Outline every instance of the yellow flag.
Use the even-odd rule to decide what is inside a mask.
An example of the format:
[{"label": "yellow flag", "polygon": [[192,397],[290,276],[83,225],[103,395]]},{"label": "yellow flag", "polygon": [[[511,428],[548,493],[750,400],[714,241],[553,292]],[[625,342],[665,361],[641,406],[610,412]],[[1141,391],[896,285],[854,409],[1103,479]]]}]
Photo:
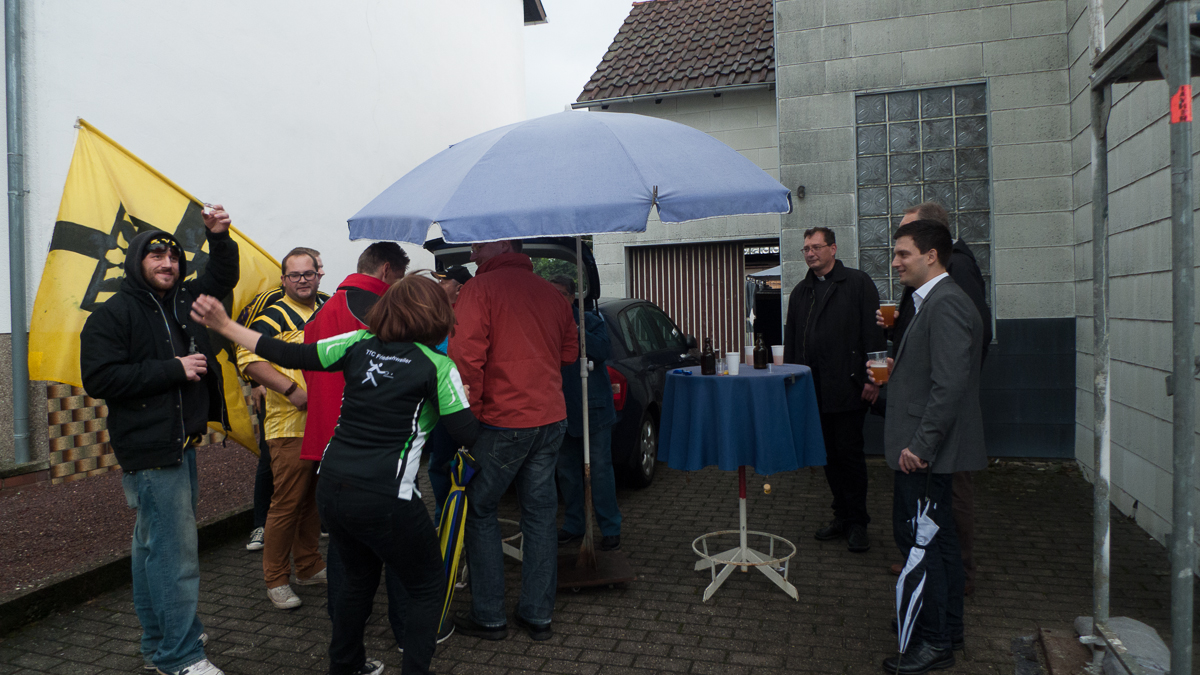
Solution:
[{"label": "yellow flag", "polygon": [[[118,291],[124,272],[124,259],[130,241],[137,234],[148,229],[170,232],[182,243],[187,261],[188,278],[194,278],[205,269],[208,253],[200,201],[86,122],[80,119],[78,136],[33,311],[29,340],[29,366],[31,379],[55,381],[82,387],[79,358],[79,335],[90,312]],[[258,293],[277,285],[281,269],[277,261],[233,227],[229,232],[239,246],[240,280],[231,297],[223,299],[226,307],[242,308]],[[257,454],[257,443],[236,368],[236,358],[229,342],[213,332],[211,336],[222,372],[232,438]]]}]

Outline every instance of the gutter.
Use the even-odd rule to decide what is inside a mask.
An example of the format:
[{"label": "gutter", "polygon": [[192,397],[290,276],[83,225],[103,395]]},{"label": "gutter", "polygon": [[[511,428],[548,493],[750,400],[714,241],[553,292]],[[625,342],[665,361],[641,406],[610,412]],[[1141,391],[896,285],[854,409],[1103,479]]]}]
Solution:
[{"label": "gutter", "polygon": [[772,82],[749,83],[733,85],[728,85],[642,94],[572,103],[571,108],[578,109],[599,107],[604,110],[609,105],[615,103],[630,103],[650,99],[660,100],[665,98],[710,93],[716,96],[726,92],[761,90],[773,90],[777,82]]},{"label": "gutter", "polygon": [[14,461],[18,465],[30,462],[28,345],[26,265],[25,254],[25,222],[23,170],[23,127],[21,17],[21,0],[5,0],[6,131],[7,141],[8,203],[11,341]]}]

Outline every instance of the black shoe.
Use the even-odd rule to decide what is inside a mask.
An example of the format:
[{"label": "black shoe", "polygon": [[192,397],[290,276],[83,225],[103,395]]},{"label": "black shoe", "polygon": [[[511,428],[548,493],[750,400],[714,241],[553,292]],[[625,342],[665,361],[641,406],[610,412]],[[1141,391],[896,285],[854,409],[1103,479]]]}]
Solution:
[{"label": "black shoe", "polygon": [[884,671],[893,675],[919,675],[929,671],[949,668],[955,665],[955,658],[952,650],[936,649],[932,647],[927,643],[922,643],[918,646],[911,646],[908,652],[902,655],[885,659],[882,665]]},{"label": "black shoe", "polygon": [[838,539],[847,536],[847,525],[840,520],[834,519],[827,526],[817,530],[813,537],[817,540],[824,541]]},{"label": "black shoe", "polygon": [[848,543],[847,547],[850,552],[861,553],[870,550],[870,542],[865,525],[855,524],[849,526],[847,535]]},{"label": "black shoe", "polygon": [[581,540],[583,536],[582,534],[577,534],[571,533],[565,529],[559,529],[557,536],[559,545],[564,545],[576,541]]},{"label": "black shoe", "polygon": [[[965,648],[965,637],[961,635],[951,639],[951,651],[963,651]],[[897,620],[894,616],[890,622],[890,628],[892,633],[897,634],[898,632],[898,624]]]},{"label": "black shoe", "polygon": [[618,550],[620,547],[620,535],[615,535],[613,536],[603,536],[599,544],[599,551],[609,551]]},{"label": "black shoe", "polygon": [[496,627],[486,627],[478,624],[468,615],[464,613],[458,613],[454,620],[454,629],[461,634],[467,636],[496,641],[506,639],[508,635],[507,626],[503,625]]},{"label": "black shoe", "polygon": [[533,624],[521,617],[519,613],[514,613],[514,624],[527,632],[532,640],[539,641],[543,641],[552,637],[553,632],[550,623],[540,626]]}]

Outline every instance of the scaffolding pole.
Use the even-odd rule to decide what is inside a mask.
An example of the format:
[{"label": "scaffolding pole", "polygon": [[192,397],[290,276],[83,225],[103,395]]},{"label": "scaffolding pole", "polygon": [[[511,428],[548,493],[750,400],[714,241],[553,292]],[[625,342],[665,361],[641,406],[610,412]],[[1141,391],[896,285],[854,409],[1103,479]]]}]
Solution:
[{"label": "scaffolding pole", "polygon": [[1102,626],[1109,620],[1110,578],[1110,507],[1111,439],[1109,318],[1109,274],[1107,136],[1107,125],[1111,103],[1111,84],[1092,91],[1092,160],[1093,182],[1092,209],[1093,228],[1092,247],[1094,355],[1094,416],[1093,573],[1093,621]]},{"label": "scaffolding pole", "polygon": [[1172,533],[1170,542],[1171,586],[1171,674],[1188,675],[1192,672],[1194,537],[1192,482],[1195,460],[1195,427],[1194,334],[1195,330],[1194,287],[1194,245],[1192,199],[1191,104],[1191,39],[1188,0],[1173,0],[1167,4],[1167,80],[1170,104],[1172,239],[1173,407],[1173,486]]}]

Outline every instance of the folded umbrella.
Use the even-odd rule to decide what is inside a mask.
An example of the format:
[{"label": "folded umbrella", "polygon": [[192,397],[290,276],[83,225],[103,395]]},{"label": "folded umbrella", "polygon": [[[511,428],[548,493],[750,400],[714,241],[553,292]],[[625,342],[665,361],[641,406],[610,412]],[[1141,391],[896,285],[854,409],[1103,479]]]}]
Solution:
[{"label": "folded umbrella", "polygon": [[906,562],[896,584],[896,599],[898,646],[901,654],[905,653],[915,628],[917,619],[923,606],[923,594],[927,573],[927,562],[925,557],[929,546],[939,529],[928,513],[933,506],[927,496],[919,500],[917,515],[908,522],[914,532],[916,545],[911,548]]},{"label": "folded umbrella", "polygon": [[460,449],[451,462],[451,488],[444,507],[440,524],[440,542],[447,586],[445,599],[439,625],[438,635],[443,635],[442,630],[446,624],[455,591],[455,581],[459,571],[465,531],[464,527],[467,508],[466,486],[478,470],[478,465],[473,457],[464,449]]}]

